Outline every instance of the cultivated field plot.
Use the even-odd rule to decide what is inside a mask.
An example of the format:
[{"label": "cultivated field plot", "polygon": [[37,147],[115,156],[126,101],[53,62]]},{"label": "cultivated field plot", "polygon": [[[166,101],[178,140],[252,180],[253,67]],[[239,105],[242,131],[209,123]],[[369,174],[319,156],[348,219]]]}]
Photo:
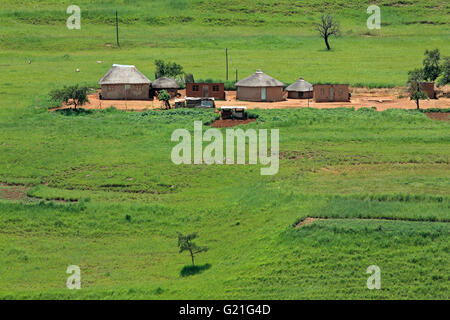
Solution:
[{"label": "cultivated field plot", "polygon": [[[249,108],[251,120],[232,129],[279,129],[279,172],[274,175],[260,175],[262,165],[174,164],[171,159],[173,130],[182,128],[194,135],[194,121],[201,121],[204,133],[220,115],[208,109],[147,110],[133,113],[113,108],[48,111],[52,106],[48,92],[61,86],[82,83],[97,89],[97,82],[113,63],[135,64],[144,74],[153,75],[155,58],[176,61],[198,79],[225,79],[224,47],[230,49],[230,80],[238,68],[239,78],[261,68],[288,84],[303,76],[313,82],[345,82],[355,87],[388,88],[405,86],[408,70],[421,66],[425,49],[439,48],[443,56],[450,56],[449,4],[445,1],[382,1],[382,29],[367,31],[367,1],[284,1],[261,0],[254,3],[230,0],[202,1],[110,1],[97,5],[85,0],[77,1],[82,10],[81,30],[66,29],[68,1],[2,1],[0,14],[0,299],[450,299],[450,124],[445,109],[431,116],[408,107],[378,111],[365,104],[334,108],[291,107],[273,109]],[[333,50],[327,52],[313,25],[325,7],[341,21],[342,36],[331,40]],[[179,253],[177,233],[198,233],[197,243],[210,249],[196,256],[196,268],[190,274],[185,271],[192,261],[186,252]],[[66,286],[68,265],[81,267],[81,290],[69,290]],[[381,290],[368,290],[366,268],[374,265],[381,269]],[[121,46],[115,44],[114,10],[119,10]],[[445,101],[429,107],[446,108]]]}]

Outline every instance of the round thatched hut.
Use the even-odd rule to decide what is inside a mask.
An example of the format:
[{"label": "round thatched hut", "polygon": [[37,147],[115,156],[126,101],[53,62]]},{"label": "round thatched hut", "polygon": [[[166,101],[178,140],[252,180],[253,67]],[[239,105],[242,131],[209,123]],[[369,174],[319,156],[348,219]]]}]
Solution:
[{"label": "round thatched hut", "polygon": [[122,100],[120,99],[128,100],[149,99],[149,89],[151,82],[148,78],[139,71],[138,71],[134,65],[125,65],[113,64],[106,74],[100,79],[99,83],[101,86],[101,91],[100,98],[105,99]]},{"label": "round thatched hut", "polygon": [[239,100],[252,101],[266,101],[270,102],[281,101],[285,99],[285,95],[283,89],[285,84],[267,75],[263,72],[261,70],[257,70],[254,74],[244,79],[239,81],[235,84],[237,88],[237,94],[236,98]]},{"label": "round thatched hut", "polygon": [[178,89],[180,89],[180,87],[176,80],[171,78],[165,77],[160,77],[153,81],[152,86],[156,96],[158,91],[165,90],[170,93],[171,96],[173,97],[177,96],[178,92]]},{"label": "round thatched hut", "polygon": [[306,81],[301,77],[299,80],[293,83],[285,89],[288,93],[288,98],[297,99],[309,99],[313,98],[313,85],[310,83]]}]

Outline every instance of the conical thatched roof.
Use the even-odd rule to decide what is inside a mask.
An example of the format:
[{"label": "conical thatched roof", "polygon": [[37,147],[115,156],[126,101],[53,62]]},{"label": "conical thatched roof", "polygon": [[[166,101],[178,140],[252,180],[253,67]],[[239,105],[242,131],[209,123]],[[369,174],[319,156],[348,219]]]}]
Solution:
[{"label": "conical thatched roof", "polygon": [[313,91],[313,87],[312,84],[306,81],[301,77],[299,80],[293,83],[284,90],[288,91],[305,92],[307,92]]},{"label": "conical thatched roof", "polygon": [[152,82],[148,78],[139,71],[138,71],[134,65],[123,65],[113,64],[107,73],[100,79],[99,84],[149,84]]},{"label": "conical thatched roof", "polygon": [[179,89],[180,87],[176,80],[166,77],[160,77],[152,82],[152,87],[156,89]]},{"label": "conical thatched roof", "polygon": [[248,77],[244,79],[239,81],[235,84],[236,86],[251,87],[277,87],[284,86],[285,84],[267,75],[263,72],[261,70],[257,70],[255,73]]}]

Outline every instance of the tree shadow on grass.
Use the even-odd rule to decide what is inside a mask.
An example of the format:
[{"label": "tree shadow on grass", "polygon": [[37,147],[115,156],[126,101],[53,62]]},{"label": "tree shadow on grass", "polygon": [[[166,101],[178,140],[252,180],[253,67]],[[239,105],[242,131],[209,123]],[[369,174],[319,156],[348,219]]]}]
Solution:
[{"label": "tree shadow on grass", "polygon": [[211,268],[211,264],[203,264],[205,265],[193,266],[184,266],[182,270],[180,271],[180,275],[183,277],[191,276],[197,274],[202,273],[202,272]]},{"label": "tree shadow on grass", "polygon": [[93,110],[80,108],[75,109],[71,108],[68,108],[64,109],[59,109],[54,111],[62,115],[69,116],[88,115],[93,113]]}]

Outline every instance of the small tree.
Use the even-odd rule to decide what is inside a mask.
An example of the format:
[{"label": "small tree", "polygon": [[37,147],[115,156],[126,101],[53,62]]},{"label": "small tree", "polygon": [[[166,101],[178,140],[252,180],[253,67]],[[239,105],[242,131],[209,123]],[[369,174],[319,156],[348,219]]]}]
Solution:
[{"label": "small tree", "polygon": [[439,49],[434,49],[436,50],[426,50],[425,53],[425,58],[423,61],[424,69],[424,79],[430,81],[435,81],[438,76],[439,76],[441,72],[440,59],[440,53]]},{"label": "small tree", "polygon": [[316,29],[324,40],[328,51],[329,50],[332,49],[331,48],[328,40],[331,35],[338,36],[340,35],[340,30],[339,23],[331,16],[327,14],[325,14],[321,16],[321,20],[320,22],[316,24]]},{"label": "small tree", "polygon": [[409,88],[408,88],[410,95],[410,100],[415,100],[417,107],[418,111],[420,109],[419,102],[419,100],[427,99],[427,94],[421,90],[421,84],[424,80],[425,75],[423,69],[416,69],[409,72],[408,73],[409,76],[408,81]]},{"label": "small tree", "polygon": [[155,72],[155,78],[166,77],[176,78],[176,77],[184,74],[182,66],[174,62],[165,62],[162,60],[155,60],[156,71]]},{"label": "small tree", "polygon": [[441,66],[441,69],[442,73],[438,81],[438,85],[441,86],[442,86],[446,85],[450,83],[450,57],[445,57],[444,59],[443,57],[443,62]]},{"label": "small tree", "polygon": [[184,235],[180,233],[178,233],[178,241],[179,253],[181,253],[185,251],[189,251],[191,258],[193,268],[195,266],[194,261],[194,255],[202,252],[205,252],[209,249],[206,247],[201,247],[192,242],[196,237],[197,239],[197,233],[187,234],[189,235]]},{"label": "small tree", "polygon": [[87,92],[90,90],[86,87],[79,87],[77,84],[72,86],[65,86],[61,89],[56,89],[50,92],[50,96],[52,99],[61,103],[63,102],[67,105],[74,105],[75,110],[79,106],[83,105],[87,102],[89,102],[87,95]]},{"label": "small tree", "polygon": [[164,101],[166,108],[170,109],[170,105],[169,100],[171,99],[171,95],[165,90],[161,90],[158,94],[158,98],[160,101]]}]

